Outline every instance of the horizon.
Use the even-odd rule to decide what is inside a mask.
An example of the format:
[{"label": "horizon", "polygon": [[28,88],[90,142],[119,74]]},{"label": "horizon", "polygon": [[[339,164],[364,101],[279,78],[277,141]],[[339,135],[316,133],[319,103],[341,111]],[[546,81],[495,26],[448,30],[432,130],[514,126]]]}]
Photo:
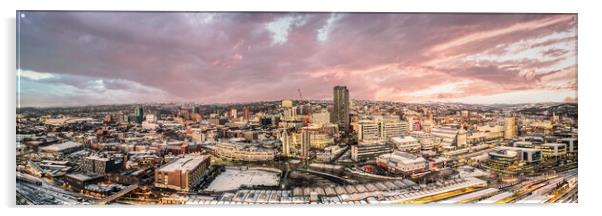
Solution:
[{"label": "horizon", "polygon": [[18,37],[17,76],[17,108],[40,108],[155,103],[235,104],[288,99],[299,100],[297,89],[301,89],[305,100],[332,100],[332,87],[343,84],[349,88],[351,97],[363,100],[410,103],[457,103],[479,105],[541,103],[577,103],[577,14],[478,14],[464,13],[448,14],[430,13],[309,13],[263,12],[212,13],[202,12],[67,12],[19,11],[17,18]]},{"label": "horizon", "polygon": [[[189,104],[200,106],[223,105],[251,104],[258,103],[276,103],[280,102],[284,100],[290,100],[294,102],[303,101],[323,101],[321,102],[333,101],[326,99],[327,100],[319,99],[294,99],[286,98],[288,99],[274,100],[244,101],[238,102],[216,103],[202,103],[189,101],[173,102],[155,102],[133,103],[105,104],[84,104],[78,105],[56,106],[32,106],[16,107],[16,109],[41,109],[64,108],[89,107],[100,106],[124,106],[147,105],[158,105],[177,104],[182,105]],[[391,101],[383,101],[360,99],[353,99],[352,97],[352,101],[384,102],[391,103],[399,103],[411,105],[445,104],[477,105],[482,106],[509,105],[539,104],[569,104],[578,105],[578,102],[552,102],[520,103],[492,103],[488,104],[453,102],[441,102],[433,101],[413,102]]]}]

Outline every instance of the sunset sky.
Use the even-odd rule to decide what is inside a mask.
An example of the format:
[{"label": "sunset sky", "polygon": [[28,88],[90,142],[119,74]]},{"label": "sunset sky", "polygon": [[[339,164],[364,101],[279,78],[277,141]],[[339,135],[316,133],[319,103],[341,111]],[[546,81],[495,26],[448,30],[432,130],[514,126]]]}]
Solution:
[{"label": "sunset sky", "polygon": [[211,103],[247,102],[265,100],[298,99],[297,89],[301,89],[305,99],[331,99],[334,85],[347,85],[351,98],[408,102],[424,102],[428,101],[480,103],[576,102],[577,95],[577,16],[572,14],[416,14],[390,13],[145,13],[123,12],[23,12],[18,14],[17,59],[18,104],[22,106],[73,106],[77,105],[155,102],[186,102]]}]

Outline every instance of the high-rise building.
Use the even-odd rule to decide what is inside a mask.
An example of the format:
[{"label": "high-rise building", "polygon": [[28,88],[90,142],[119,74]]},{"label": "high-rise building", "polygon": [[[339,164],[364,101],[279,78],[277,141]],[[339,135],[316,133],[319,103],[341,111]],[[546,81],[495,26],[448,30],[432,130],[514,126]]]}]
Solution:
[{"label": "high-rise building", "polygon": [[309,150],[311,146],[311,138],[312,134],[311,131],[303,129],[301,133],[301,141],[300,156],[304,159],[308,159],[309,157]]},{"label": "high-rise building", "polygon": [[513,113],[513,115],[510,117],[505,118],[504,125],[504,138],[507,139],[512,139],[516,137],[517,135],[517,131],[516,118]]},{"label": "high-rise building", "polygon": [[350,119],[349,115],[350,103],[349,92],[346,86],[335,86],[333,92],[333,97],[334,107],[333,112],[331,116],[332,123],[338,124],[342,131],[349,131],[349,127]]},{"label": "high-rise building", "polygon": [[137,107],[136,107],[134,111],[135,119],[136,123],[137,123],[141,124],[144,119],[144,115],[143,108],[139,106]]},{"label": "high-rise building", "polygon": [[194,116],[194,114],[199,114],[199,108],[196,106],[192,106],[191,112]]},{"label": "high-rise building", "polygon": [[236,109],[231,109],[230,113],[231,117],[231,118],[235,119],[238,118],[238,114]]},{"label": "high-rise building", "polygon": [[247,122],[250,118],[250,111],[246,106],[243,110],[243,116],[244,120],[247,120]]},{"label": "high-rise building", "polygon": [[287,157],[291,156],[290,155],[290,151],[291,139],[288,131],[287,130],[283,130],[281,133],[281,135],[280,139],[282,143],[282,156]]}]

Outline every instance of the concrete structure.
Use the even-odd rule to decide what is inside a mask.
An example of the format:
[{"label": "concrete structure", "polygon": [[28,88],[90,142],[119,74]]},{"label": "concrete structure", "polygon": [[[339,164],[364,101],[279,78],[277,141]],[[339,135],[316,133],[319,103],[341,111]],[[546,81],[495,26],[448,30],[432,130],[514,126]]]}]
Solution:
[{"label": "concrete structure", "polygon": [[395,151],[395,152],[378,156],[376,160],[378,165],[383,167],[394,173],[405,174],[409,175],[415,173],[425,171],[427,167],[427,163],[425,159],[419,156],[404,152],[400,151]]},{"label": "concrete structure", "polygon": [[64,179],[65,185],[75,191],[80,191],[84,189],[86,185],[90,184],[95,183],[102,180],[102,176],[96,175],[88,175],[80,173],[73,173],[65,175]]},{"label": "concrete structure", "polygon": [[311,123],[315,124],[320,126],[323,125],[330,123],[330,114],[328,111],[324,110],[322,112],[314,113],[311,116]]},{"label": "concrete structure", "polygon": [[504,138],[507,139],[512,139],[516,137],[517,135],[517,131],[516,118],[513,114],[513,116],[505,118],[504,125]]},{"label": "concrete structure", "polygon": [[134,109],[134,115],[136,123],[141,124],[144,119],[144,115],[143,108],[139,106]]},{"label": "concrete structure", "polygon": [[565,156],[567,152],[567,145],[563,143],[546,143],[541,145],[541,149],[543,150],[543,154],[544,158],[553,158]]},{"label": "concrete structure", "polygon": [[355,161],[361,161],[366,160],[373,159],[379,155],[380,155],[393,152],[393,147],[389,144],[363,144],[359,143],[361,144],[351,146],[351,159]]},{"label": "concrete structure", "polygon": [[290,134],[287,130],[283,130],[280,135],[280,140],[282,144],[281,149],[281,155],[285,157],[290,157],[291,153],[291,138],[289,134]]},{"label": "concrete structure", "polygon": [[493,151],[488,153],[489,157],[487,161],[487,167],[490,171],[513,175],[522,172],[529,172],[532,167],[531,165],[540,162],[542,157],[542,150],[538,149],[530,148],[506,147],[498,147]]},{"label": "concrete structure", "polygon": [[561,143],[565,144],[567,148],[567,152],[570,153],[577,153],[578,151],[578,139],[576,138],[563,138],[557,141],[560,143]]},{"label": "concrete structure", "polygon": [[404,151],[418,151],[421,149],[421,145],[416,138],[415,138],[411,136],[404,136],[400,137],[390,137],[389,142],[394,145],[397,150]]},{"label": "concrete structure", "polygon": [[370,141],[379,140],[380,138],[380,129],[378,124],[370,121],[360,121],[358,124],[357,136],[359,141]]},{"label": "concrete structure", "polygon": [[307,127],[302,127],[300,133],[295,134],[296,138],[295,141],[301,141],[294,143],[298,145],[303,145],[303,133],[305,133],[308,138],[308,143],[309,148],[314,149],[323,149],[328,146],[334,145],[334,136],[330,135],[327,129],[320,127],[316,127],[311,126]]},{"label": "concrete structure", "polygon": [[384,122],[384,121],[379,123],[380,129],[380,137],[384,139],[386,139],[392,137],[401,136],[408,133],[409,131],[407,123],[403,122]]},{"label": "concrete structure", "polygon": [[235,142],[221,142],[216,145],[215,153],[220,157],[231,160],[250,161],[264,161],[273,160],[275,156],[275,153],[273,149],[264,148],[256,144],[249,143]]},{"label": "concrete structure", "polygon": [[230,117],[233,119],[234,119],[238,118],[238,114],[237,109],[231,109],[230,113]]},{"label": "concrete structure", "polygon": [[301,135],[301,141],[300,154],[300,158],[305,159],[309,159],[310,155],[309,156],[309,151],[311,147],[312,132],[310,130],[304,129],[306,130],[302,130]]},{"label": "concrete structure", "polygon": [[119,169],[123,167],[123,161],[121,160],[117,161],[117,160],[107,158],[103,158],[96,156],[91,156],[83,158],[83,159],[81,167],[82,171],[86,172],[87,173],[94,173],[102,175],[105,175],[106,173],[118,171]]},{"label": "concrete structure", "polygon": [[455,147],[459,148],[466,147],[467,145],[467,137],[466,133],[467,132],[462,129],[457,129],[449,127],[438,127],[432,129],[431,134],[436,137],[441,139],[441,145],[447,147]]},{"label": "concrete structure", "polygon": [[516,141],[518,142],[514,142],[513,145],[514,147],[527,148],[534,148],[535,146],[532,142],[526,141]]},{"label": "concrete structure", "polygon": [[55,144],[43,147],[40,148],[40,151],[50,153],[61,153],[66,154],[74,152],[79,150],[83,148],[83,144],[75,142],[70,141],[62,143],[56,144]]},{"label": "concrete structure", "polygon": [[181,158],[179,158],[159,168],[155,172],[155,187],[165,188],[182,191],[189,191],[191,188],[200,183],[202,177],[207,171],[210,164],[210,156],[206,155],[188,155]]},{"label": "concrete structure", "polygon": [[350,101],[349,92],[346,86],[335,86],[333,92],[333,99],[334,107],[333,112],[331,116],[331,123],[338,124],[340,129],[344,131],[349,131],[350,127],[349,123],[350,123],[349,111],[350,107]]},{"label": "concrete structure", "polygon": [[293,102],[290,100],[282,100],[281,106],[284,108],[292,108],[293,106]]}]

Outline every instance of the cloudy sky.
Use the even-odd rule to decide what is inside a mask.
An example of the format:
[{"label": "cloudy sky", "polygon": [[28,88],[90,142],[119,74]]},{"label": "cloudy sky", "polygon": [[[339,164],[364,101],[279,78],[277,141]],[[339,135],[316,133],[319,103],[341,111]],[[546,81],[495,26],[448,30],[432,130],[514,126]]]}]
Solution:
[{"label": "cloudy sky", "polygon": [[573,102],[577,100],[577,15],[537,14],[462,14],[314,13],[163,13],[99,12],[23,12],[18,15],[17,103],[23,106],[65,106],[97,104],[156,102],[181,102],[214,103],[245,102],[263,100],[298,99],[297,89],[301,89],[304,97],[312,99],[331,99],[334,85],[347,85],[352,98],[409,102],[431,101],[477,103]]}]

